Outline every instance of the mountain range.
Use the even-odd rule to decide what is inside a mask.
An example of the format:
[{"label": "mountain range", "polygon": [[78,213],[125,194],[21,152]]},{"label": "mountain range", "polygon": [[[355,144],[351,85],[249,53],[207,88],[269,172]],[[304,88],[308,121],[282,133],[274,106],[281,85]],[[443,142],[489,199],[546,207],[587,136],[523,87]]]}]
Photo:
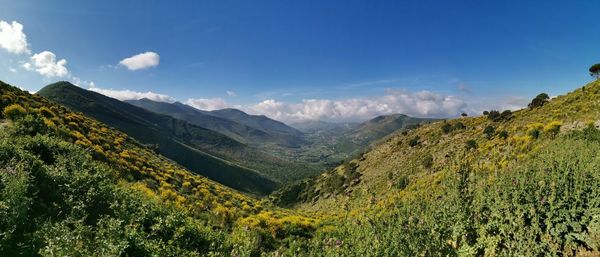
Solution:
[{"label": "mountain range", "polygon": [[[303,164],[320,164],[303,160],[311,154],[326,156],[323,160],[333,160],[328,150],[344,152],[342,145],[358,145],[362,150],[348,148],[349,157],[315,175],[298,178],[279,184],[267,179],[266,172],[245,168],[232,162],[235,153],[276,157],[249,142],[241,142],[223,133],[100,95],[64,82],[50,85],[34,95],[0,82],[0,198],[0,254],[4,256],[37,255],[92,255],[101,252],[107,255],[144,256],[156,254],[167,256],[543,256],[597,256],[600,252],[600,181],[598,152],[600,148],[600,81],[595,81],[570,93],[550,99],[542,94],[529,107],[516,111],[488,110],[481,116],[439,120],[415,119],[402,115],[381,116],[362,124],[333,125],[322,122],[296,126],[306,141],[297,147],[275,142],[268,143],[274,148],[297,153]],[[345,129],[338,138],[321,141],[336,125]],[[272,134],[257,123],[245,122],[244,126]],[[234,123],[237,115],[220,117]],[[275,189],[267,198],[240,193],[264,195]],[[190,155],[192,164],[178,157]],[[211,162],[221,166],[209,172]]]}]

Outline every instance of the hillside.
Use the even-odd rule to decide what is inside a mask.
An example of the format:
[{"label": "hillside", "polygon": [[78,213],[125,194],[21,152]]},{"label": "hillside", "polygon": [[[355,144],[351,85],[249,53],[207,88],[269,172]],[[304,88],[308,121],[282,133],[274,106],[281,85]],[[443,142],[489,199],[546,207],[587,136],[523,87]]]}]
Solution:
[{"label": "hillside", "polygon": [[[346,254],[376,256],[411,255],[422,251],[441,256],[443,252],[482,256],[534,256],[558,253],[565,255],[597,256],[600,252],[600,200],[600,174],[597,170],[600,161],[594,152],[599,151],[600,81],[595,81],[566,95],[556,97],[539,107],[532,107],[513,112],[491,112],[483,116],[434,122],[391,137],[361,156],[312,179],[302,181],[275,192],[272,196],[273,201],[284,206],[295,205],[297,209],[339,213],[342,205],[348,218],[356,223],[342,229],[344,238],[351,239],[353,246],[346,249]],[[359,238],[378,236],[382,242],[399,242],[395,247],[383,244],[379,248]],[[392,228],[397,226],[404,227],[405,234]],[[419,245],[415,241],[430,241]],[[359,226],[366,221],[370,226]],[[432,231],[420,235],[419,231]],[[364,253],[356,249],[369,250]]]},{"label": "hillside", "polygon": [[158,102],[143,98],[139,100],[129,100],[124,102],[126,102],[153,112],[168,115],[178,119],[183,120],[195,125],[215,131],[241,142],[255,144],[276,143],[278,138],[263,131],[228,119],[212,115],[207,112],[198,110],[187,105],[178,102],[172,103]]},{"label": "hillside", "polygon": [[226,109],[216,110],[208,112],[209,114],[234,121],[266,132],[272,135],[276,136],[284,141],[286,147],[297,147],[302,144],[306,143],[301,132],[279,121],[274,120],[262,115],[251,115],[236,109],[228,108]]},{"label": "hillside", "polygon": [[283,188],[269,198],[277,204],[293,206],[293,210],[276,208],[266,201],[259,201],[187,171],[121,132],[39,97],[1,83],[0,152],[0,213],[4,218],[0,223],[0,255],[91,255],[95,254],[129,256],[305,256],[598,256],[600,252],[600,148],[600,131],[597,127],[600,114],[600,80],[570,93],[516,112],[491,112],[484,116],[445,120],[421,125],[393,134],[358,157],[320,175]]},{"label": "hillside", "polygon": [[247,151],[246,146],[239,142],[219,133],[181,121],[165,115],[160,115],[100,94],[77,87],[67,82],[59,82],[42,88],[37,94],[68,107],[116,128],[132,136],[142,143],[157,146],[157,151],[191,170],[223,184],[247,192],[261,194],[269,193],[275,187],[275,183],[253,170],[225,160],[230,153],[238,153]]},{"label": "hillside", "polygon": [[411,117],[400,114],[391,114],[377,117],[359,124],[353,123],[331,123],[320,121],[309,121],[293,124],[305,133],[305,137],[310,144],[303,146],[298,149],[278,149],[282,155],[304,160],[307,162],[318,163],[322,164],[323,169],[330,168],[365,151],[371,145],[395,133],[399,133],[406,129],[409,129],[433,121],[433,119],[419,118]]}]

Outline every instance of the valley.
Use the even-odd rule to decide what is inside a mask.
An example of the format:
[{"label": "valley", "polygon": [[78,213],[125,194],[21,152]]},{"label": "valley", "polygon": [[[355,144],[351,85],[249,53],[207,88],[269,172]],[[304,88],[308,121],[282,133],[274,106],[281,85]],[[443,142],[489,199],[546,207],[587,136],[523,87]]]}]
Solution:
[{"label": "valley", "polygon": [[[426,120],[397,115],[378,117],[361,125],[353,124],[336,125],[319,123],[311,128],[297,126],[308,142],[319,136],[328,138],[345,127],[341,137],[354,144],[353,149],[374,137],[382,137],[364,151],[317,176],[309,176],[284,185],[264,199],[237,193],[246,189],[241,185],[222,186],[203,177],[202,168],[192,169],[165,158],[169,152],[138,139],[95,121],[110,113],[126,113],[135,122],[154,126],[157,132],[165,129],[156,122],[144,123],[150,117],[164,117],[172,124],[183,122],[130,107],[113,109],[121,112],[98,111],[90,118],[44,99],[40,95],[54,96],[47,92],[32,95],[2,83],[3,123],[1,153],[5,170],[2,174],[3,197],[27,197],[24,208],[3,200],[3,210],[21,214],[1,224],[18,230],[20,237],[2,237],[5,252],[19,251],[9,243],[25,240],[33,233],[63,233],[66,241],[42,240],[57,246],[75,239],[85,227],[94,228],[93,233],[111,233],[124,244],[115,244],[105,250],[131,254],[135,251],[153,251],[148,246],[165,244],[150,240],[146,246],[137,245],[104,225],[108,218],[120,220],[119,226],[140,222],[116,209],[111,201],[133,204],[131,197],[143,197],[134,201],[153,202],[148,208],[168,208],[160,211],[163,218],[175,217],[171,210],[181,210],[187,221],[176,226],[195,226],[182,239],[195,234],[214,243],[195,243],[193,247],[174,240],[164,246],[172,254],[223,253],[239,256],[290,254],[300,247],[302,256],[391,256],[446,252],[529,254],[552,251],[594,255],[599,231],[597,215],[600,180],[594,167],[600,164],[595,156],[599,131],[596,127],[599,107],[600,83],[593,82],[566,95],[547,100],[538,107],[532,107],[498,116],[489,115],[443,120]],[[102,184],[104,189],[127,192],[115,199],[100,195],[71,202],[63,200],[80,194],[64,190],[48,199],[32,195],[26,190],[59,190],[52,187],[77,187],[85,181]],[[260,147],[240,140],[196,137],[194,124],[183,125],[168,135],[186,140],[183,145],[221,147]],[[60,223],[47,223],[53,230],[41,232],[36,225],[24,227],[18,220],[25,217],[53,217]],[[82,205],[85,217],[95,217],[83,224],[70,219],[82,214],[74,204]],[[555,220],[553,209],[561,215],[564,204],[571,206],[572,213]],[[135,230],[156,239],[171,237],[157,234],[152,230]],[[330,147],[343,141],[337,138],[319,145]],[[398,242],[393,245],[364,241],[368,237],[383,242]],[[28,211],[31,207],[46,208],[41,214]],[[64,251],[95,251],[83,248],[63,248]],[[34,180],[14,175],[10,172],[33,175]],[[569,234],[582,239],[570,242],[563,238]],[[71,182],[61,176],[84,176]],[[41,165],[39,173],[32,173],[32,165]],[[500,236],[514,244],[493,241]],[[41,175],[50,177],[55,185],[41,179]],[[66,217],[55,212],[61,209],[69,213]],[[46,206],[48,200],[56,203],[56,207]],[[527,247],[531,243],[542,246],[534,249]],[[533,231],[538,237],[523,236]],[[580,225],[564,227],[565,222]],[[96,179],[93,175],[107,174]],[[99,212],[109,216],[98,217]]]}]

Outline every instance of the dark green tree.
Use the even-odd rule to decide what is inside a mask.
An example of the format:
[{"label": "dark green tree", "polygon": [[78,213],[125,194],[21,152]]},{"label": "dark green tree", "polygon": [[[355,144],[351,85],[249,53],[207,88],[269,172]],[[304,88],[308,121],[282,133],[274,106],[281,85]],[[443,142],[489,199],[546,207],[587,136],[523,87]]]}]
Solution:
[{"label": "dark green tree", "polygon": [[600,63],[599,63],[592,65],[589,69],[590,75],[596,78],[596,79],[600,79]]},{"label": "dark green tree", "polygon": [[530,108],[535,108],[543,106],[544,104],[548,102],[550,98],[549,98],[548,94],[544,93],[541,93],[534,98],[528,106]]}]

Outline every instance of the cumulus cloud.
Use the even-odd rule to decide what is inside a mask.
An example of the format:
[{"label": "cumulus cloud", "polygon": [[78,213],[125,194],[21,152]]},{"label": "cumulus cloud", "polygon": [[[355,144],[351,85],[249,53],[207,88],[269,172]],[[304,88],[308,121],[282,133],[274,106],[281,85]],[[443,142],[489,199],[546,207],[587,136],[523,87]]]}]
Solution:
[{"label": "cumulus cloud", "polygon": [[167,102],[171,103],[176,101],[173,97],[163,94],[155,93],[150,91],[146,92],[140,92],[132,91],[127,89],[119,90],[109,89],[105,89],[94,87],[88,88],[88,90],[96,92],[112,98],[114,98],[122,101],[125,100],[137,100],[145,98],[155,101],[163,102]]},{"label": "cumulus cloud", "polygon": [[144,53],[138,54],[124,59],[119,62],[120,65],[125,66],[129,70],[138,70],[158,66],[160,61],[160,57],[157,53],[153,52],[146,52]]},{"label": "cumulus cloud", "polygon": [[44,51],[33,55],[30,58],[30,62],[24,63],[23,67],[28,70],[34,70],[40,74],[48,78],[53,77],[64,77],[70,73],[66,67],[67,62],[64,58],[57,61],[56,55],[49,51]]},{"label": "cumulus cloud", "polygon": [[385,95],[368,98],[356,98],[339,100],[317,99],[305,99],[300,103],[285,103],[271,99],[265,100],[259,103],[245,108],[249,113],[262,114],[280,120],[290,122],[308,120],[351,121],[357,121],[369,119],[379,115],[385,114],[400,113],[420,117],[441,117],[456,116],[462,112],[468,110],[466,102],[460,98],[448,95],[444,95],[427,91],[411,92],[404,90],[388,90]]},{"label": "cumulus cloud", "polygon": [[195,99],[189,99],[184,103],[186,104],[200,110],[204,110],[209,111],[215,110],[232,107],[232,105],[231,105],[221,98],[212,98],[208,99],[199,98]]},{"label": "cumulus cloud", "polygon": [[30,50],[28,45],[26,36],[23,32],[23,25],[13,20],[11,24],[5,21],[0,21],[0,47],[6,50],[11,53],[20,54],[27,53],[25,54],[30,54]]}]

